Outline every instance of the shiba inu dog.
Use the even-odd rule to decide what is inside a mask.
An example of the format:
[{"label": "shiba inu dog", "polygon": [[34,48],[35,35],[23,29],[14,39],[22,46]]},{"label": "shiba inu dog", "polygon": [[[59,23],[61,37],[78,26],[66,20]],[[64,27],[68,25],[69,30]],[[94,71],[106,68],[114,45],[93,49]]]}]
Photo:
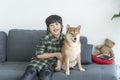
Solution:
[{"label": "shiba inu dog", "polygon": [[81,54],[80,56],[81,50],[80,35],[80,30],[81,26],[75,27],[70,27],[70,25],[67,25],[67,31],[65,37],[64,43],[61,50],[62,50],[62,54],[61,52],[63,58],[62,62],[59,60],[58,59],[57,65],[58,66],[54,69],[59,70],[62,68],[64,70],[66,70],[66,75],[69,75],[70,74],[70,70],[68,69],[73,68],[75,68],[73,67],[77,64],[75,63],[78,63],[78,67],[80,71],[84,71],[86,70],[82,67],[81,62]]}]

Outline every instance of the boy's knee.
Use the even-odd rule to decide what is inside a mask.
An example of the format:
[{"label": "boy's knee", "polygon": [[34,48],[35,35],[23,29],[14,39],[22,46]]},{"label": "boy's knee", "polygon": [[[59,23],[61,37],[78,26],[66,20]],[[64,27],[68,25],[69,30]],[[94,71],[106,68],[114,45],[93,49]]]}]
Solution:
[{"label": "boy's knee", "polygon": [[52,70],[48,68],[43,68],[39,73],[39,80],[52,80],[52,78],[53,70]]},{"label": "boy's knee", "polygon": [[31,80],[37,75],[37,71],[36,68],[29,66],[26,68],[25,74],[24,72],[23,76],[19,79],[22,80]]},{"label": "boy's knee", "polygon": [[36,68],[30,66],[28,67],[27,68],[27,72],[28,72],[32,74],[36,74],[37,72]]}]

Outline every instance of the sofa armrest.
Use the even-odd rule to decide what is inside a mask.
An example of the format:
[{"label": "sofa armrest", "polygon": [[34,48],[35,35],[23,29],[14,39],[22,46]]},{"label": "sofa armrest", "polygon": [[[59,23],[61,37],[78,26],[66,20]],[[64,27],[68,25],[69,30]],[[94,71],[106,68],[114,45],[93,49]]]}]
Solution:
[{"label": "sofa armrest", "polygon": [[0,32],[0,62],[2,62],[6,60],[6,47],[7,35],[5,32],[1,31]]}]

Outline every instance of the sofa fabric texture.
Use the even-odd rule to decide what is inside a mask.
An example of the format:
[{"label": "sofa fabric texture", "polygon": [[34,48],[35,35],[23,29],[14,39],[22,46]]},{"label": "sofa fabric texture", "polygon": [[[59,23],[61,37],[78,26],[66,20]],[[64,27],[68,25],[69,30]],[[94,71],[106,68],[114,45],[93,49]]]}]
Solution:
[{"label": "sofa fabric texture", "polygon": [[7,34],[5,32],[1,31],[0,32],[0,62],[2,62],[6,60],[6,46]]},{"label": "sofa fabric texture", "polygon": [[[30,61],[31,57],[35,56],[35,46],[38,44],[39,40],[43,35],[44,33],[45,35],[45,31],[33,30],[32,31],[28,30],[20,30],[12,29],[14,30],[10,30],[8,35],[7,44],[7,60],[10,61]],[[17,52],[17,56],[16,54]]]},{"label": "sofa fabric texture", "polygon": [[[35,56],[35,50],[36,46],[39,42],[39,39],[43,36],[45,35],[46,31],[44,30],[31,30],[15,29],[11,29],[8,33],[8,35],[4,32],[1,31],[0,34],[0,80],[19,80],[19,79],[23,74],[32,57]],[[117,80],[116,72],[115,68],[115,64],[114,63],[109,65],[103,65],[92,62],[91,58],[93,46],[92,44],[88,44],[87,37],[83,36],[80,37],[81,45],[81,56],[82,64],[86,71],[82,72],[79,71],[76,64],[76,66],[75,69],[71,70],[70,71],[70,75],[68,76],[65,75],[65,71],[55,72],[53,75],[52,79],[55,80]],[[37,76],[34,80],[38,80]]]}]

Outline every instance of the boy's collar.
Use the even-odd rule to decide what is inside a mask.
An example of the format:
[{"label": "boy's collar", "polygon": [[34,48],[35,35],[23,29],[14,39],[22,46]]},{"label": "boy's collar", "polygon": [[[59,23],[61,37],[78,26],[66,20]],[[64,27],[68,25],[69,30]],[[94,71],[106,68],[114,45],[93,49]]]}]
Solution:
[{"label": "boy's collar", "polygon": [[57,40],[61,40],[63,38],[63,34],[61,32],[59,38],[58,39],[56,38],[55,37],[52,33],[48,31],[47,33],[49,37]]}]

